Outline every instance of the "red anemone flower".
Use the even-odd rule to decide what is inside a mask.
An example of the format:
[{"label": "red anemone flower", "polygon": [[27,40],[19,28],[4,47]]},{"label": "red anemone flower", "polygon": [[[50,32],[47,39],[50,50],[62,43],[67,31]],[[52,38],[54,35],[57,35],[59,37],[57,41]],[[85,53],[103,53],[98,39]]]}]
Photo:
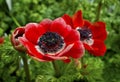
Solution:
[{"label": "red anemone flower", "polygon": [[39,23],[40,24],[35,23],[31,23],[27,24],[24,28],[25,28],[25,32],[23,36],[18,38],[21,43],[25,46],[28,52],[28,53],[31,57],[40,61],[49,61],[58,60],[62,60],[66,62],[68,61],[70,57],[77,59],[78,58],[82,57],[82,56],[84,52],[84,47],[80,40],[80,37],[79,32],[71,28],[71,26],[66,24],[64,20],[62,18],[58,18],[54,20],[53,21],[49,19],[46,19]]},{"label": "red anemone flower", "polygon": [[22,37],[25,32],[25,28],[23,27],[18,27],[20,28],[16,28],[14,32],[12,34],[10,40],[11,38],[11,42],[14,48],[19,51],[22,52],[26,51],[25,47],[22,45],[18,39],[20,37]]},{"label": "red anemone flower", "polygon": [[0,37],[0,44],[3,44],[4,40],[4,37]]},{"label": "red anemone flower", "polygon": [[104,55],[106,51],[106,47],[104,43],[105,40],[107,36],[106,28],[104,27],[106,27],[104,22],[96,22],[92,24],[88,21],[83,19],[82,16],[82,11],[80,10],[76,12],[73,16],[74,17],[70,17],[70,16],[66,14],[61,17],[65,20],[66,23],[72,26],[72,28],[73,28],[79,31],[81,39],[81,40],[83,43],[86,50],[87,50],[92,54],[96,56],[102,56]]}]

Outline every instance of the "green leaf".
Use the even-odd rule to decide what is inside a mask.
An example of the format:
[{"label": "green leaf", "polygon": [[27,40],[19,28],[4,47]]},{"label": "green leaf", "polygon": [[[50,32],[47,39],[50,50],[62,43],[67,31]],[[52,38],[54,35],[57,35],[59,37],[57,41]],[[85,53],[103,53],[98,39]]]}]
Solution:
[{"label": "green leaf", "polygon": [[[102,58],[96,57],[94,57],[90,55],[91,56],[88,55],[84,57],[84,61],[82,70],[80,70],[81,73],[83,77],[83,80],[85,77],[88,81],[89,82],[103,82],[102,73],[103,73],[104,63],[101,59]],[[84,66],[85,64],[85,68]]]}]

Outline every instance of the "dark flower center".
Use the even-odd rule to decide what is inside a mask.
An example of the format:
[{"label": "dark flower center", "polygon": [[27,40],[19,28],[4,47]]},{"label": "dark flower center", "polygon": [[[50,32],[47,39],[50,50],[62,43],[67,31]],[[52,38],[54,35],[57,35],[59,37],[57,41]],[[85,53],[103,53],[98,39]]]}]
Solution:
[{"label": "dark flower center", "polygon": [[41,36],[39,40],[38,44],[43,53],[53,53],[58,51],[63,47],[64,43],[64,41],[60,35],[54,32],[47,32]]},{"label": "dark flower center", "polygon": [[78,29],[79,33],[80,33],[81,41],[88,40],[92,38],[92,34],[90,29],[86,28],[82,28],[84,29]]}]

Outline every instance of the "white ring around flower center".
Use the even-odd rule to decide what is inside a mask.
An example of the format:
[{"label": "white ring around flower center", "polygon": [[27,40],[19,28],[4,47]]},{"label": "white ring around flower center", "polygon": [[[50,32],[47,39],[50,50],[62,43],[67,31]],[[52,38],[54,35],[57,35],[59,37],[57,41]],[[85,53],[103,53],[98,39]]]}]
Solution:
[{"label": "white ring around flower center", "polygon": [[92,44],[93,46],[94,40],[92,39],[87,39],[83,41],[85,43],[91,46]]},{"label": "white ring around flower center", "polygon": [[59,53],[65,48],[66,44],[64,43],[62,48],[60,49],[56,52],[53,52],[49,53],[51,52],[45,53],[43,53],[42,49],[37,45],[36,44],[35,48],[39,53],[43,55],[47,54],[51,55],[55,55]]}]

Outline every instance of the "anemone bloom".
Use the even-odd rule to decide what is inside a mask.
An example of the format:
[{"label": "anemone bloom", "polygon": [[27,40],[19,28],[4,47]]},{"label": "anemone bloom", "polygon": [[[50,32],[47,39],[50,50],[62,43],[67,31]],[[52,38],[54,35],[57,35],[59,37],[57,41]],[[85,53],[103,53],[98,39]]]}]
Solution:
[{"label": "anemone bloom", "polygon": [[104,22],[97,22],[93,23],[93,24],[88,21],[83,19],[82,16],[82,11],[80,10],[76,12],[73,16],[74,17],[70,17],[70,16],[66,14],[61,17],[65,20],[65,22],[70,25],[71,25],[72,28],[77,30],[78,31],[79,31],[81,39],[81,40],[83,43],[86,50],[87,50],[92,54],[96,56],[102,56],[104,55],[106,51],[106,47],[104,43],[105,40],[107,36],[106,28],[104,27],[106,27]]},{"label": "anemone bloom", "polygon": [[25,26],[24,25],[25,31],[25,32],[23,36],[18,38],[21,43],[25,46],[28,52],[28,53],[31,57],[40,61],[49,61],[58,60],[62,60],[66,62],[68,61],[70,57],[77,59],[78,58],[82,57],[82,56],[84,52],[84,47],[81,41],[80,42],[80,37],[79,32],[71,28],[71,26],[66,24],[64,20],[62,18],[58,18],[54,20],[53,21],[49,19],[45,19],[38,24],[39,23],[30,23]]},{"label": "anemone bloom", "polygon": [[23,27],[18,27],[20,28],[16,28],[14,32],[12,33],[11,38],[11,42],[14,48],[19,51],[22,52],[26,51],[25,47],[22,45],[18,39],[20,37],[22,37],[25,32],[25,28]]}]

